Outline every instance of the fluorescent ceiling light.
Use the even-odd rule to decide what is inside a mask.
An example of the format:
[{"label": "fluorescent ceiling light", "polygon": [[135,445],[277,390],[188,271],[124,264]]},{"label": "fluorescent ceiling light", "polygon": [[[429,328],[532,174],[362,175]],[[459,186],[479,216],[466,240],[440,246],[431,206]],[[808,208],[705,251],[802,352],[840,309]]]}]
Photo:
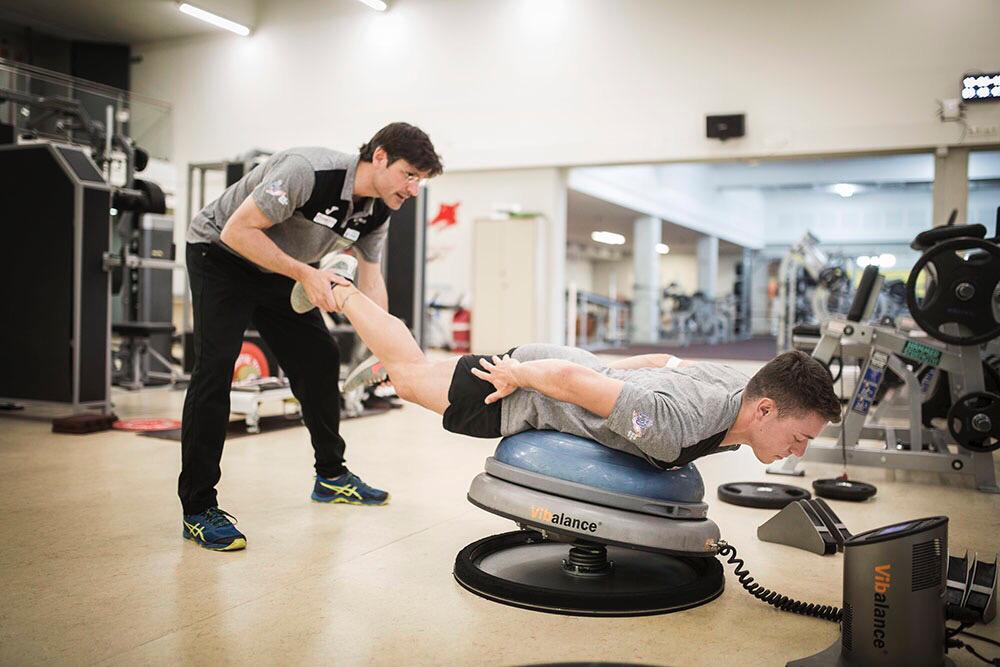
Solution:
[{"label": "fluorescent ceiling light", "polygon": [[655,248],[656,252],[662,255],[668,254],[670,250],[668,244],[658,243]]},{"label": "fluorescent ceiling light", "polygon": [[216,26],[228,30],[244,37],[249,35],[250,31],[248,27],[187,3],[181,3],[178,8],[181,12]]},{"label": "fluorescent ceiling light", "polygon": [[379,11],[385,11],[387,8],[387,3],[383,0],[358,0],[368,6]]},{"label": "fluorescent ceiling light", "polygon": [[851,197],[859,191],[860,187],[856,185],[848,183],[838,183],[830,187],[831,191],[844,198],[848,198]]},{"label": "fluorescent ceiling light", "polygon": [[897,260],[894,254],[888,253],[883,253],[879,255],[865,256],[860,256],[856,258],[856,263],[858,267],[863,268],[870,266],[874,266],[882,268],[890,268],[895,266]]},{"label": "fluorescent ceiling light", "polygon": [[590,235],[593,241],[610,245],[623,245],[626,240],[623,235],[607,231],[595,231]]}]

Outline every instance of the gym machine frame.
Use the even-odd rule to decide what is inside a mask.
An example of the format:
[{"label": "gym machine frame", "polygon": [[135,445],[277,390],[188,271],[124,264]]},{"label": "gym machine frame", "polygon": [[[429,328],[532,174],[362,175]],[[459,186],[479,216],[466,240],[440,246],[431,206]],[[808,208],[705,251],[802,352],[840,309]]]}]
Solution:
[{"label": "gym machine frame", "polygon": [[[834,357],[848,349],[869,349],[865,365],[840,424],[827,426],[819,437],[837,439],[835,444],[811,442],[802,460],[793,456],[767,467],[769,473],[802,476],[798,461],[809,460],[832,463],[845,462],[858,465],[954,474],[973,475],[978,490],[1000,494],[991,451],[970,451],[958,444],[956,453],[951,453],[946,431],[923,427],[921,408],[921,380],[902,360],[906,359],[948,373],[953,406],[963,396],[986,390],[980,344],[955,345],[937,341],[933,344],[887,327],[863,323],[874,309],[883,278],[872,268],[865,274],[848,318],[832,318],[823,324],[821,338],[812,356],[828,366]],[[877,423],[865,424],[887,369],[901,377],[907,390],[910,428],[899,428]],[[969,236],[959,236],[959,228],[947,228],[930,231],[940,237],[941,249],[950,253],[952,244],[983,248],[985,231],[969,230]],[[938,336],[979,344],[987,338],[989,331],[963,337],[954,323],[937,328]],[[927,251],[911,273],[909,288],[913,291],[919,271],[933,251]],[[875,449],[857,447],[860,439],[881,441],[882,447]],[[866,299],[860,308],[858,298]],[[934,379],[925,375],[925,381]]]},{"label": "gym machine frame", "polygon": [[777,342],[777,350],[781,352],[793,349],[794,327],[798,324],[796,315],[798,299],[796,285],[798,269],[803,269],[817,284],[809,300],[814,316],[821,321],[830,314],[828,304],[832,288],[847,275],[830,262],[832,258],[819,248],[819,240],[811,232],[807,232],[802,238],[791,247],[788,253],[781,261],[778,273],[779,280]]}]

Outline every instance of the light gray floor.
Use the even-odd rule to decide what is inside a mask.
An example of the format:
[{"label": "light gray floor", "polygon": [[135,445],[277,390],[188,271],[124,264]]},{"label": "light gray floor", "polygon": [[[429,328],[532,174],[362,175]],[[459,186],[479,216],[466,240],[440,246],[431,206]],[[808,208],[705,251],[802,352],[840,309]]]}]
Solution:
[{"label": "light gray floor", "polygon": [[[629,619],[586,619],[530,612],[488,602],[461,589],[450,575],[454,556],[467,543],[515,526],[468,504],[464,493],[496,443],[449,434],[440,428],[438,416],[411,405],[385,415],[344,422],[350,466],[371,483],[391,490],[392,504],[375,509],[310,503],[312,451],[304,427],[236,440],[226,447],[220,497],[222,507],[236,515],[250,542],[246,552],[210,553],[182,540],[175,481],[179,466],[179,444],[116,431],[84,436],[52,435],[47,422],[0,419],[0,665],[154,664],[514,665],[558,661],[618,661],[662,665],[775,665],[822,650],[839,636],[835,624],[771,610],[741,590],[727,565],[727,591],[710,605],[677,614]],[[760,583],[799,599],[840,605],[842,555],[825,557],[756,540],[755,530],[772,512],[731,506],[714,499],[721,482],[765,479],[763,468],[748,451],[709,457],[700,464],[713,517]],[[857,468],[851,476],[878,484],[879,494],[867,504],[834,503],[852,532],[911,518],[940,514],[951,516],[951,550],[1000,550],[1000,499],[950,484]],[[178,417],[183,393],[152,390],[134,394],[115,393],[120,416]],[[812,479],[839,474],[839,467],[811,464],[806,479],[778,479],[808,487]],[[1000,622],[978,630],[1000,639]],[[954,656],[960,665],[977,664],[965,653]],[[998,655],[1000,648],[982,646],[984,655]]]}]

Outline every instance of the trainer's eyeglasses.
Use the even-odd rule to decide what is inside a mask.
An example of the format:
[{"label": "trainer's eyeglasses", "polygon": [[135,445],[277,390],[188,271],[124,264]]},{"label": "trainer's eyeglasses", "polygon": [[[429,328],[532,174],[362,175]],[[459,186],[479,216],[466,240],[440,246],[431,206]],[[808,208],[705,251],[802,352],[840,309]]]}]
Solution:
[{"label": "trainer's eyeglasses", "polygon": [[410,171],[405,171],[404,174],[406,181],[408,185],[416,183],[422,187],[426,184],[427,178],[421,176],[417,173]]}]

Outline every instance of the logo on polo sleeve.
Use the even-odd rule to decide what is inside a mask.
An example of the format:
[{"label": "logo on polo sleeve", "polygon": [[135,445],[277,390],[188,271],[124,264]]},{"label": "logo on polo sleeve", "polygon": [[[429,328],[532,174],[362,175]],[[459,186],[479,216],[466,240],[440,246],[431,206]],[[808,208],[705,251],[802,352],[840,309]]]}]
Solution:
[{"label": "logo on polo sleeve", "polygon": [[289,203],[286,190],[283,189],[283,180],[279,179],[268,184],[265,189],[265,193],[277,198],[280,204],[285,205]]},{"label": "logo on polo sleeve", "polygon": [[642,437],[649,428],[653,424],[653,420],[649,416],[642,412],[636,410],[632,412],[631,424],[631,428],[628,434],[629,440],[636,440]]}]

